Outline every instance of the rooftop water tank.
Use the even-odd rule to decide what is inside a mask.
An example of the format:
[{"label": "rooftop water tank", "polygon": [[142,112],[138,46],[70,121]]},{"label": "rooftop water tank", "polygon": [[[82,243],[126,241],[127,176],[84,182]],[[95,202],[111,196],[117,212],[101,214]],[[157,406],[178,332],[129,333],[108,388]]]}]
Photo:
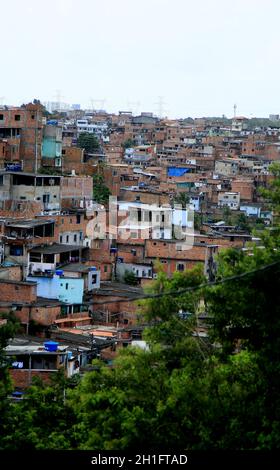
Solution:
[{"label": "rooftop water tank", "polygon": [[56,270],[55,273],[56,275],[61,276],[65,273],[64,272],[63,270]]},{"label": "rooftop water tank", "polygon": [[57,351],[58,347],[58,343],[57,342],[49,341],[44,343],[44,347],[47,351],[52,352],[53,352]]}]

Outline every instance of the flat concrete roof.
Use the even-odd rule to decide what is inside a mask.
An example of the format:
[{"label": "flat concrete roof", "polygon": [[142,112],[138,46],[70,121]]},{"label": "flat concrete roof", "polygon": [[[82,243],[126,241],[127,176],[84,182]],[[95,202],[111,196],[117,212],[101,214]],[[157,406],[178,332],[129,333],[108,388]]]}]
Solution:
[{"label": "flat concrete roof", "polygon": [[17,219],[0,219],[4,221],[6,226],[18,228],[31,228],[48,224],[54,223],[55,221],[54,219],[50,220],[42,219],[44,220],[30,219],[23,220]]},{"label": "flat concrete roof", "polygon": [[87,248],[82,246],[76,245],[55,244],[51,245],[50,245],[42,247],[36,247],[30,250],[30,252],[34,253],[34,252],[38,253],[53,254],[65,253],[66,252],[78,251]]}]

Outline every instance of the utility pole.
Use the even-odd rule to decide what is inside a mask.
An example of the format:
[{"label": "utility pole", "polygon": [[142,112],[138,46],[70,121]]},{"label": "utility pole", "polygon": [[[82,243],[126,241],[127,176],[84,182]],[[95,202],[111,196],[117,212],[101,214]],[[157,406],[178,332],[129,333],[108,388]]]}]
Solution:
[{"label": "utility pole", "polygon": [[163,96],[159,96],[158,98],[158,102],[156,103],[154,104],[156,104],[158,108],[157,107],[158,111],[158,116],[159,118],[163,118],[164,113],[165,111],[164,106],[166,103],[164,102],[164,98]]}]

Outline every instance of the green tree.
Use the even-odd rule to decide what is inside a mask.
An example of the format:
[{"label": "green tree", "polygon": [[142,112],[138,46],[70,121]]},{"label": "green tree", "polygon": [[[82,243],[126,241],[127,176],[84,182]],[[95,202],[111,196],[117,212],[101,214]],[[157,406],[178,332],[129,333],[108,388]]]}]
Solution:
[{"label": "green tree", "polygon": [[94,176],[93,174],[93,200],[101,204],[107,204],[109,200],[109,195],[110,197],[111,193],[110,189],[106,186],[104,178],[104,176],[99,174],[95,174]]},{"label": "green tree", "polygon": [[248,222],[248,220],[245,214],[243,213],[239,215],[236,222],[239,229],[248,232],[250,232],[250,226]]},{"label": "green tree", "polygon": [[0,449],[26,450],[39,449],[37,450],[52,449],[67,449],[75,447],[73,428],[75,423],[74,415],[71,409],[65,401],[65,389],[67,382],[63,373],[55,373],[48,384],[44,383],[38,378],[34,378],[32,384],[27,390],[24,395],[24,399],[19,402],[11,403],[9,409],[9,417],[4,427],[4,432],[0,439]]},{"label": "green tree", "polygon": [[130,139],[125,140],[122,145],[124,149],[131,148],[135,146],[135,142],[134,140],[129,138]]},{"label": "green tree", "polygon": [[125,283],[131,285],[136,285],[138,284],[138,280],[134,272],[126,270],[123,278]]},{"label": "green tree", "polygon": [[179,193],[177,193],[174,199],[174,203],[182,206],[182,208],[186,208],[190,201],[190,198],[188,194],[183,192]]},{"label": "green tree", "polygon": [[77,142],[77,146],[81,148],[84,148],[86,153],[95,153],[99,150],[100,146],[97,137],[93,134],[88,133],[84,132],[79,135]]},{"label": "green tree", "polygon": [[223,219],[227,226],[228,225],[232,225],[231,215],[231,211],[229,207],[227,205],[223,207],[223,210],[222,215]]},{"label": "green tree", "polygon": [[8,371],[9,363],[6,358],[4,350],[7,346],[10,339],[15,335],[19,328],[19,324],[17,320],[12,313],[2,313],[0,316],[0,320],[2,321],[0,325],[0,417],[0,450],[1,448],[1,436],[3,436],[5,432],[5,426],[9,419],[9,402],[7,397],[9,393],[11,393],[13,389],[13,385]]}]

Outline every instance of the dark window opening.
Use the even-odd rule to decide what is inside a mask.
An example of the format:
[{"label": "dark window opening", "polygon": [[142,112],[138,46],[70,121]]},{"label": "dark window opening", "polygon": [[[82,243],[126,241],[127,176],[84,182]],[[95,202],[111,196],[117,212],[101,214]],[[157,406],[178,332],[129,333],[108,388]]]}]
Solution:
[{"label": "dark window opening", "polygon": [[15,245],[11,245],[10,248],[10,255],[13,256],[23,256],[23,247]]},{"label": "dark window opening", "polygon": [[53,254],[43,254],[43,263],[48,263],[52,264],[54,263],[55,255]]},{"label": "dark window opening", "polygon": [[184,264],[179,264],[181,263],[177,264],[177,271],[181,272],[184,271],[185,267]]}]

